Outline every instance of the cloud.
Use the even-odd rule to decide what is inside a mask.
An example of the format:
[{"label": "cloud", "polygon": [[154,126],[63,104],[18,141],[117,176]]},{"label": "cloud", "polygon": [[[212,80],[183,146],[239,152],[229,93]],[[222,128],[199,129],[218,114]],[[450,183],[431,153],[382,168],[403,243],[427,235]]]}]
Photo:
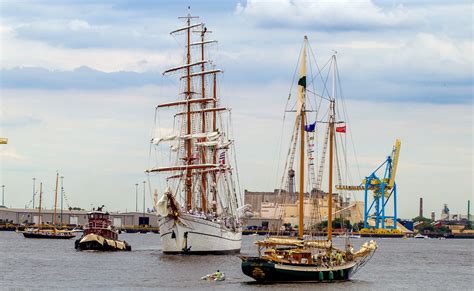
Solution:
[{"label": "cloud", "polygon": [[71,48],[49,44],[48,41],[34,40],[27,40],[18,38],[16,34],[14,26],[0,25],[0,34],[3,43],[0,58],[1,68],[7,68],[22,67],[26,66],[33,67],[42,67],[47,69],[60,70],[72,70],[81,66],[85,66],[106,72],[121,71],[134,71],[138,72],[149,71],[156,71],[161,72],[164,68],[177,63],[182,59],[172,50],[151,50],[143,48]]},{"label": "cloud", "polygon": [[236,7],[236,14],[241,15],[250,19],[262,27],[269,28],[307,28],[315,30],[338,31],[365,31],[391,29],[406,29],[412,27],[421,21],[415,17],[401,5],[389,8],[383,8],[376,5],[371,0],[353,1],[348,0],[332,1],[283,0],[273,1],[249,0],[244,4],[238,3]]},{"label": "cloud", "polygon": [[40,41],[56,47],[75,48],[129,48],[154,49],[169,47],[174,44],[169,38],[168,34],[158,34],[154,23],[148,23],[142,20],[143,23],[136,25],[118,23],[114,24],[91,24],[87,21],[82,19],[51,19],[47,20],[38,20],[25,22],[13,28],[13,32],[18,39]]},{"label": "cloud", "polygon": [[2,148],[0,148],[0,160],[8,161],[6,160],[8,160],[16,162],[21,161],[25,161],[26,159],[26,157],[20,154],[13,148],[6,148],[6,146],[2,146]]},{"label": "cloud", "polygon": [[162,77],[161,74],[152,72],[141,73],[133,72],[115,72],[109,73],[96,70],[83,66],[70,71],[55,71],[42,68],[33,67],[26,67],[0,70],[1,80],[1,84],[3,88],[22,88],[26,89],[30,88],[49,89],[55,90],[62,89],[79,89],[84,90],[107,89],[116,89],[132,87],[140,87],[159,83]]}]

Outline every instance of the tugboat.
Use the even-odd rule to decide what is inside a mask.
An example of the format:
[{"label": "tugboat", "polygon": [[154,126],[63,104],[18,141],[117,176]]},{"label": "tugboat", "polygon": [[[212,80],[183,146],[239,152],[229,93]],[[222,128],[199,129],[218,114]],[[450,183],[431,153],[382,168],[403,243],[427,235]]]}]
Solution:
[{"label": "tugboat", "polygon": [[88,213],[88,226],[84,229],[83,236],[75,241],[75,248],[78,250],[110,251],[131,251],[131,246],[125,241],[118,240],[118,230],[114,229],[109,218],[109,213],[102,211],[104,206],[101,207]]}]

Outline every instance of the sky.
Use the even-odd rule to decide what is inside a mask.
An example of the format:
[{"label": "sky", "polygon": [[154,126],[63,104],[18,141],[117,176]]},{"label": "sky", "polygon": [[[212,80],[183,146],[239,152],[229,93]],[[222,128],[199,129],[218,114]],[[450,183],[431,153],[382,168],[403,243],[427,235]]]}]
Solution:
[{"label": "sky", "polygon": [[[337,50],[339,72],[349,120],[348,125],[356,150],[357,164],[351,165],[355,184],[385,160],[396,138],[401,138],[402,144],[397,180],[399,216],[409,218],[417,216],[419,198],[424,197],[425,217],[433,210],[438,218],[445,202],[453,213],[467,213],[467,200],[473,198],[473,7],[470,1],[310,1],[292,0],[258,1],[254,0],[220,1],[2,1],[0,5],[0,79],[1,119],[0,136],[9,138],[9,144],[0,148],[1,184],[5,185],[5,204],[9,207],[24,207],[31,203],[33,177],[44,183],[46,205],[52,205],[56,170],[63,176],[68,205],[86,208],[106,204],[109,209],[122,211],[135,209],[135,184],[140,183],[140,194],[149,162],[148,151],[156,104],[176,100],[178,89],[177,80],[160,74],[167,68],[181,64],[183,60],[183,40],[168,33],[184,24],[176,17],[186,15],[188,5],[193,15],[199,15],[219,43],[213,50],[215,63],[224,70],[220,89],[222,101],[232,109],[241,189],[253,191],[270,191],[278,187],[275,176],[281,119],[304,35],[308,36],[310,45],[320,66]],[[147,193],[147,206],[152,201]]]}]

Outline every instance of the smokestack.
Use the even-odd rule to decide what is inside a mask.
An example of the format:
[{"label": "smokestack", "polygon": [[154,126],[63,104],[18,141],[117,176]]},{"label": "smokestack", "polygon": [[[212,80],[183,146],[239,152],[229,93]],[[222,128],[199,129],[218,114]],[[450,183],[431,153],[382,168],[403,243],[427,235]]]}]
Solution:
[{"label": "smokestack", "polygon": [[433,210],[431,213],[431,220],[434,221],[435,221],[435,213]]},{"label": "smokestack", "polygon": [[294,193],[294,183],[295,171],[292,169],[290,169],[289,172],[289,189],[290,195]]},{"label": "smokestack", "polygon": [[284,203],[289,203],[289,201],[292,201],[292,196],[294,193],[294,189],[295,171],[292,169],[290,169],[288,173],[289,175],[289,195],[285,195],[285,199]]},{"label": "smokestack", "polygon": [[423,217],[423,199],[424,198],[420,197],[419,208],[419,217]]},{"label": "smokestack", "polygon": [[468,222],[470,222],[471,221],[470,216],[470,200],[468,200],[467,213]]}]

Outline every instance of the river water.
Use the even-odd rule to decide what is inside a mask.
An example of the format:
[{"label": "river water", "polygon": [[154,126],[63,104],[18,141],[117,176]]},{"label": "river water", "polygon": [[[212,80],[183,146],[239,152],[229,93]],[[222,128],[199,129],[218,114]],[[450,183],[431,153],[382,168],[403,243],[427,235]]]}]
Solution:
[{"label": "river water", "polygon": [[[474,240],[402,239],[377,239],[379,248],[369,263],[353,277],[352,281],[340,283],[298,284],[278,284],[262,285],[256,284],[242,273],[240,267],[240,260],[236,255],[204,256],[164,255],[160,252],[160,240],[158,234],[122,234],[120,238],[132,244],[132,252],[99,253],[95,252],[78,252],[74,250],[74,240],[48,240],[26,239],[20,234],[12,232],[0,232],[0,289],[104,289],[153,289],[174,290],[178,289],[197,290],[207,289],[246,290],[308,290],[312,289],[325,290],[343,289],[360,290],[397,290],[401,289],[418,290],[474,290],[474,269],[473,264]],[[211,282],[199,280],[203,276],[218,269],[225,273],[227,280],[220,282]],[[257,236],[244,236],[242,251],[243,256],[255,254],[253,243]],[[362,238],[351,240],[356,247],[366,240]]]}]

